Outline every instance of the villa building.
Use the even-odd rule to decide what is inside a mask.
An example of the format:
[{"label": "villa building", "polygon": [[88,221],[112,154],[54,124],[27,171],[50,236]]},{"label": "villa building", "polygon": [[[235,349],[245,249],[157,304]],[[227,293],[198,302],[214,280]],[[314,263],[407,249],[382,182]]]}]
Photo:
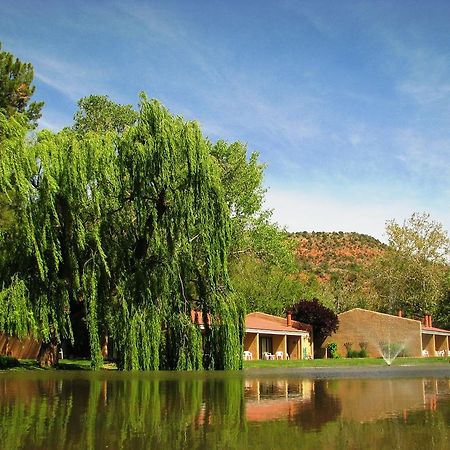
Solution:
[{"label": "villa building", "polygon": [[246,330],[244,341],[244,359],[312,359],[314,354],[312,334],[312,326],[291,319],[291,314],[287,314],[286,318],[280,317],[258,312],[254,312],[247,315],[245,320]]},{"label": "villa building", "polygon": [[369,357],[380,357],[383,347],[390,346],[401,348],[401,354],[412,357],[431,356],[449,356],[450,331],[433,327],[431,316],[426,315],[422,321],[402,317],[401,311],[397,316],[356,308],[339,314],[339,330],[326,339],[323,345],[325,349],[330,342],[335,342],[338,347],[338,354],[346,356],[348,347],[358,351],[362,346],[366,348]]}]

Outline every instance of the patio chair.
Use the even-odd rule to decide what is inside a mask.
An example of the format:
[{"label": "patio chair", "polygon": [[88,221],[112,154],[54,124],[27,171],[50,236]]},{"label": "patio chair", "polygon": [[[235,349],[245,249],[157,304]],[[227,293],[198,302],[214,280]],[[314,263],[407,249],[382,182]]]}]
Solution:
[{"label": "patio chair", "polygon": [[263,358],[266,360],[272,360],[274,359],[274,355],[272,355],[272,354],[268,352],[264,352],[263,354]]},{"label": "patio chair", "polygon": [[275,355],[277,360],[279,359],[283,359],[284,353],[281,351],[277,351]]},{"label": "patio chair", "polygon": [[424,349],[423,351],[422,349],[422,356],[425,357],[429,357],[429,353],[428,350]]},{"label": "patio chair", "polygon": [[252,352],[248,351],[244,351],[243,354],[243,359],[246,360],[252,360]]}]

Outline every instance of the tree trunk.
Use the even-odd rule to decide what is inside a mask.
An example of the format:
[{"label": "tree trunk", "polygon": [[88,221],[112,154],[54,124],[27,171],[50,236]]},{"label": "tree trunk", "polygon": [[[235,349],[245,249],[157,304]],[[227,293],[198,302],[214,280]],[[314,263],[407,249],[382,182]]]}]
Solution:
[{"label": "tree trunk", "polygon": [[105,334],[102,336],[101,343],[101,352],[104,359],[108,359],[108,345],[109,339],[107,334]]},{"label": "tree trunk", "polygon": [[54,340],[49,341],[51,342],[45,343],[43,342],[40,349],[37,359],[38,363],[41,367],[51,367],[55,366],[58,362],[59,358],[58,349],[58,343]]}]

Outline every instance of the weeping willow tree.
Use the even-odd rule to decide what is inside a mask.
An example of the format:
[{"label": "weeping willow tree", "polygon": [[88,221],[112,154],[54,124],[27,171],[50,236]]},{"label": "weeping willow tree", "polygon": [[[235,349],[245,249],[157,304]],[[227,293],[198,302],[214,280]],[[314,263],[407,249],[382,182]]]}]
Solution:
[{"label": "weeping willow tree", "polygon": [[[10,199],[18,226],[2,231],[1,252],[1,276],[4,289],[8,289],[8,304],[0,307],[0,330],[10,332],[17,326],[5,319],[9,311],[17,311],[13,321],[48,343],[56,345],[63,339],[76,340],[71,325],[72,314],[81,311],[86,324],[93,366],[97,367],[102,363],[101,344],[105,336],[111,337],[116,345],[119,367],[125,369],[238,369],[242,365],[243,313],[230,291],[227,269],[227,259],[230,237],[230,211],[225,201],[217,164],[210,152],[210,144],[203,136],[197,124],[171,115],[160,103],[142,97],[138,121],[121,132],[77,133],[67,129],[59,133],[41,132],[35,142],[25,140],[26,129],[19,119],[1,119],[8,127],[1,136],[0,191]],[[203,335],[198,325],[191,321],[191,310],[199,311],[204,325]]]}]

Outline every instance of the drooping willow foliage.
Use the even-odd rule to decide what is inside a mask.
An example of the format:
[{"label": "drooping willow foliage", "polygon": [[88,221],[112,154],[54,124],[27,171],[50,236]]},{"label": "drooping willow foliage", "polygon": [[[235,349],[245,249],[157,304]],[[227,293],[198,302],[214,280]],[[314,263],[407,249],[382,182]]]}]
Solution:
[{"label": "drooping willow foliage", "polygon": [[[22,284],[27,293],[26,306],[20,308],[30,324],[27,329],[46,341],[78,338],[72,331],[71,318],[75,311],[82,310],[87,328],[92,362],[97,367],[102,363],[101,343],[106,335],[115,343],[119,367],[126,369],[238,369],[242,364],[243,313],[230,291],[226,265],[230,235],[230,212],[225,202],[217,165],[210,153],[210,144],[203,136],[197,124],[171,115],[160,103],[142,98],[138,121],[121,133],[77,133],[66,129],[57,134],[42,131],[35,142],[26,142],[25,127],[20,121],[0,119],[5,126],[0,135],[0,194],[5,196],[14,212],[15,224],[1,228],[0,275],[5,290]],[[10,308],[24,303],[22,290],[8,296]],[[191,321],[191,310],[199,310],[204,330]],[[0,307],[0,331],[5,331]],[[26,319],[17,318],[22,327]]]}]

